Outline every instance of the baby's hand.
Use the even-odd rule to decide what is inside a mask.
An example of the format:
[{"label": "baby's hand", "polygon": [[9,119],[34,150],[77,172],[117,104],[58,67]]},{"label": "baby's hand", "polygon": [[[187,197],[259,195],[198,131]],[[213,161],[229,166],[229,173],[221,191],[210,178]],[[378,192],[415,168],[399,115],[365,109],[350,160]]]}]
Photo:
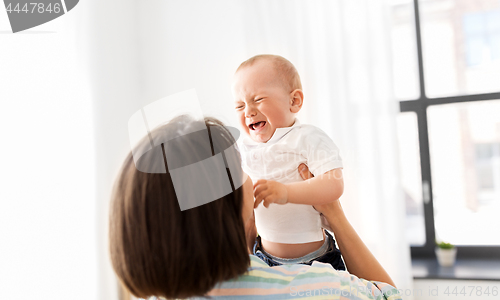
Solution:
[{"label": "baby's hand", "polygon": [[262,180],[258,180],[254,185],[254,198],[255,196],[254,209],[263,201],[263,205],[267,208],[271,203],[284,204],[288,203],[288,192],[286,187],[284,184],[274,181]]}]

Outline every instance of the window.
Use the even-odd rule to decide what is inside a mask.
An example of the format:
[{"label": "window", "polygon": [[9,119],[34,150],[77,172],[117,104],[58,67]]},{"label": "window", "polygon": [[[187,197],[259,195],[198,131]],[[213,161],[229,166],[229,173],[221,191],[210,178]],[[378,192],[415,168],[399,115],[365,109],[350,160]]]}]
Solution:
[{"label": "window", "polygon": [[493,10],[493,11],[469,13],[465,13],[463,17],[463,27],[465,39],[466,53],[466,61],[468,66],[477,66],[485,63],[489,63],[500,59],[500,10]]},{"label": "window", "polygon": [[480,101],[429,106],[427,110],[429,134],[429,144],[433,193],[434,224],[437,239],[447,241],[457,245],[493,245],[500,246],[500,219],[497,214],[500,210],[500,168],[498,160],[497,146],[500,142],[500,100]]},{"label": "window", "polygon": [[434,256],[435,240],[443,240],[457,245],[461,257],[477,258],[481,256],[500,257],[500,220],[497,216],[500,208],[500,2],[491,0],[468,1],[462,0],[390,0],[395,95],[399,101],[401,113],[398,122],[402,179],[405,195],[407,222],[407,235],[412,247],[412,257]]},{"label": "window", "polygon": [[406,210],[406,235],[408,242],[412,245],[416,245],[420,246],[424,245],[426,241],[425,230],[425,225],[421,175],[418,139],[418,130],[417,115],[413,112],[404,112],[399,115],[397,120],[398,132],[398,139],[400,143],[400,150],[399,161],[401,180],[403,187],[404,198]]}]

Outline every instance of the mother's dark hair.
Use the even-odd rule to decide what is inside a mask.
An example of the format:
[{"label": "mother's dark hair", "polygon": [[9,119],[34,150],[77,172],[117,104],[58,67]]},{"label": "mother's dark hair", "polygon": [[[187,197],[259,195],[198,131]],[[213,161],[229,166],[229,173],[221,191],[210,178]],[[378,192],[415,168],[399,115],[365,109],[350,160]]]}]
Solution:
[{"label": "mother's dark hair", "polygon": [[[111,202],[109,226],[110,250],[112,266],[124,286],[136,297],[162,296],[168,298],[184,298],[194,296],[202,296],[212,289],[216,283],[228,280],[244,273],[249,265],[249,260],[242,216],[243,198],[242,187],[238,188],[233,192],[212,202],[181,212],[170,173],[148,173],[137,170],[132,153],[126,158],[116,182]],[[203,121],[196,121],[184,116],[178,118],[154,130],[176,130],[180,133],[201,122],[209,129],[218,128],[224,138],[212,140],[223,145],[211,145],[225,150],[235,142],[229,131],[223,127],[220,121],[208,118]],[[198,150],[197,139],[183,140],[183,155],[192,159],[203,159]],[[150,143],[146,137],[139,143]],[[215,170],[199,170],[208,174]]]}]

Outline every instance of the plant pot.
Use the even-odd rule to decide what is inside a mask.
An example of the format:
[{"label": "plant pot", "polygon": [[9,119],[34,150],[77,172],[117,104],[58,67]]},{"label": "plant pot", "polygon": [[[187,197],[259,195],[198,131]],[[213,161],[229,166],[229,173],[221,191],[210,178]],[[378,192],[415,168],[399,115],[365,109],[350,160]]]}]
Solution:
[{"label": "plant pot", "polygon": [[448,249],[436,248],[435,251],[438,261],[439,265],[443,267],[450,267],[454,266],[456,258],[457,249],[456,248]]}]

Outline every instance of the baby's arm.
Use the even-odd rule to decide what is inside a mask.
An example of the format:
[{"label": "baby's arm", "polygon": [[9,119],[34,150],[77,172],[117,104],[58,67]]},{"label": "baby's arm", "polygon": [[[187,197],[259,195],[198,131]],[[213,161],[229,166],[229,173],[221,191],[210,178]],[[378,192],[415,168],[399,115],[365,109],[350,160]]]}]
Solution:
[{"label": "baby's arm", "polygon": [[329,203],[339,198],[343,193],[344,186],[342,173],[342,169],[334,169],[310,180],[289,184],[283,184],[275,181],[261,180],[257,181],[254,185],[254,190],[255,202],[254,207],[257,207],[262,201],[266,208],[271,203],[283,204],[288,203],[315,205],[319,205]]}]

